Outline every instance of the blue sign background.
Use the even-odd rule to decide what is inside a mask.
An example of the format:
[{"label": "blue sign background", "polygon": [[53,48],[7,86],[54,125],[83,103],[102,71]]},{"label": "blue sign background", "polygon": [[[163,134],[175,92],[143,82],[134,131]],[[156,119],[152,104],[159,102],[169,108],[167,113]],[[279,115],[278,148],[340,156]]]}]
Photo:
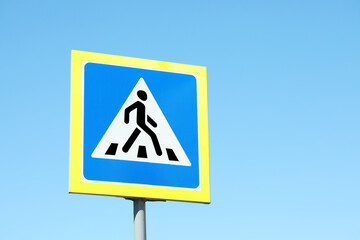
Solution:
[{"label": "blue sign background", "polygon": [[[111,65],[92,63],[86,63],[84,71],[84,114],[83,149],[83,176],[88,180],[151,185],[160,186],[192,188],[196,188],[199,184],[199,165],[197,95],[196,78],[192,75]],[[120,160],[92,158],[91,155],[138,81],[141,77],[144,79],[155,99],[189,159],[192,166],[184,166]]]}]

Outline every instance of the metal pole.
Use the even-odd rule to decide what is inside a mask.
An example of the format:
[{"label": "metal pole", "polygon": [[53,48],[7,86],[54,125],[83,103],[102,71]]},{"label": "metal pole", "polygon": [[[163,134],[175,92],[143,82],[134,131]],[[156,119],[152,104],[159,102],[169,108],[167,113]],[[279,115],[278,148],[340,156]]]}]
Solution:
[{"label": "metal pole", "polygon": [[133,199],[134,205],[134,239],[137,240],[146,240],[146,231],[145,204],[146,200],[144,199]]}]

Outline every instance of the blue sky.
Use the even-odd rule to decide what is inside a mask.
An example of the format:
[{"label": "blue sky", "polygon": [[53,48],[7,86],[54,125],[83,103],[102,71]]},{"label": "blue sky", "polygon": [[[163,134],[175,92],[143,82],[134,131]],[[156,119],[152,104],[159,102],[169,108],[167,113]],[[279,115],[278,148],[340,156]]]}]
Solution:
[{"label": "blue sky", "polygon": [[0,123],[1,166],[0,171],[0,239],[8,240],[29,239],[133,239],[132,202],[119,198],[68,194],[71,49],[205,66],[208,68],[211,187],[212,204],[208,205],[176,202],[155,202],[147,204],[147,239],[174,239],[321,240],[345,239],[350,240],[360,239],[360,174],[360,94],[360,3],[356,1],[102,1],[0,1],[0,108],[2,112]]}]

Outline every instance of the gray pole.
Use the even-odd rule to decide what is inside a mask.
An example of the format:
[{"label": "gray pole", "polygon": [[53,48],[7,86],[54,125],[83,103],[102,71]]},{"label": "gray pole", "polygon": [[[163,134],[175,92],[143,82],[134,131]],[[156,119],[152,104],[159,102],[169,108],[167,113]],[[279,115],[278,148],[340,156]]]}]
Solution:
[{"label": "gray pole", "polygon": [[139,199],[135,198],[137,199],[133,199],[134,207],[134,239],[137,240],[146,240],[146,231],[145,204],[146,200],[144,199]]}]

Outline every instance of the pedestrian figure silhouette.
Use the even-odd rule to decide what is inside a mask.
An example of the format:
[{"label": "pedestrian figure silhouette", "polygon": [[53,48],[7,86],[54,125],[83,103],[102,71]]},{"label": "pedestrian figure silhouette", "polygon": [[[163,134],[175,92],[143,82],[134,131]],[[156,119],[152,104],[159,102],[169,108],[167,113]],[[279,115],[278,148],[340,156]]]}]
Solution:
[{"label": "pedestrian figure silhouette", "polygon": [[[137,113],[136,122],[139,128],[135,128],[135,129],[129,138],[124,145],[122,149],[124,152],[128,152],[131,147],[141,132],[141,130],[142,130],[149,135],[152,141],[157,155],[160,156],[162,155],[162,151],[159,142],[155,133],[147,126],[146,121],[152,125],[155,129],[157,127],[157,123],[148,115],[146,115],[145,106],[141,101],[137,101],[125,109],[125,112],[124,121],[127,125],[129,122],[130,112],[134,111],[132,110],[137,110]],[[136,93],[140,100],[145,101],[147,100],[147,95],[145,91],[141,90],[140,90]]]}]

